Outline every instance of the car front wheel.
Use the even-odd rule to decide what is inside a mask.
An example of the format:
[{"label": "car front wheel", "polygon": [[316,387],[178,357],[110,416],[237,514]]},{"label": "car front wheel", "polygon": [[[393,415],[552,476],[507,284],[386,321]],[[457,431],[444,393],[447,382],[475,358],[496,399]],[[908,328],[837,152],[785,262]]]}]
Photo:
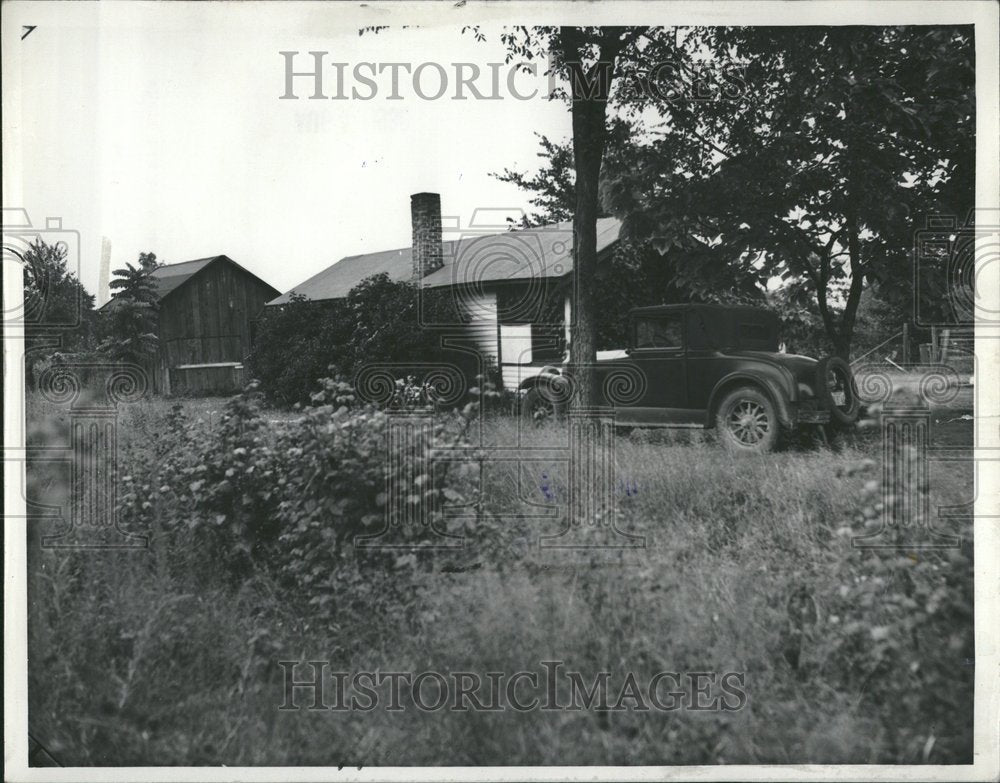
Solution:
[{"label": "car front wheel", "polygon": [[735,389],[724,397],[717,411],[715,424],[718,438],[726,449],[732,453],[767,453],[777,448],[780,437],[780,426],[775,407],[766,393],[751,386],[746,386]]},{"label": "car front wheel", "polygon": [[534,426],[540,426],[547,422],[553,421],[562,414],[562,406],[552,399],[552,395],[537,387],[529,390],[522,399],[521,406],[521,413],[523,421],[527,424]]}]

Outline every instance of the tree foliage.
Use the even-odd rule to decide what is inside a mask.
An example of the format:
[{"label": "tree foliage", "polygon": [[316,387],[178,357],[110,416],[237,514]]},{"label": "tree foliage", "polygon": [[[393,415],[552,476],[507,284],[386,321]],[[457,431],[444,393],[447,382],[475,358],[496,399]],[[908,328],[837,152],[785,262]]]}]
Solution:
[{"label": "tree foliage", "polygon": [[39,238],[32,242],[24,256],[23,284],[24,294],[24,339],[26,382],[29,388],[34,388],[36,381],[35,365],[53,360],[57,355],[83,352],[94,348],[94,300],[67,265],[67,247],[61,244],[47,244]]},{"label": "tree foliage", "polygon": [[[594,370],[599,328],[599,276],[596,224],[601,212],[601,169],[610,143],[618,136],[627,136],[642,127],[642,114],[653,96],[661,94],[649,69],[650,63],[668,62],[670,58],[689,57],[691,52],[678,47],[676,31],[665,27],[508,27],[500,37],[507,50],[507,61],[537,59],[547,55],[551,64],[550,74],[562,77],[564,86],[552,95],[567,101],[572,121],[574,272],[576,283],[576,311],[571,329],[570,368],[579,383],[575,403],[588,408],[594,401]],[[568,195],[563,183],[548,192],[541,190],[543,206],[558,206],[563,201],[552,202],[552,198]],[[518,182],[518,176],[508,177],[508,181]],[[521,182],[533,184],[522,177]]]},{"label": "tree foliage", "polygon": [[[686,302],[751,303],[763,301],[766,278],[760,270],[735,270],[722,254],[703,243],[673,248],[661,254],[651,240],[622,237],[599,263],[595,272],[595,309],[597,350],[621,348],[627,344],[627,313],[635,307]],[[516,185],[532,195],[529,200],[537,209],[523,220],[523,226],[542,226],[571,218],[575,202],[573,154],[569,142],[558,144],[538,134],[540,166],[535,174],[507,170],[495,177]],[[625,124],[611,128],[601,175],[602,200],[599,207],[600,218],[609,216],[604,193],[615,181],[616,171],[630,151],[631,140]],[[568,286],[557,288],[553,293],[560,303],[568,293]]]},{"label": "tree foliage", "polygon": [[140,253],[137,266],[127,262],[125,267],[114,270],[115,277],[109,285],[113,292],[113,298],[104,309],[103,339],[98,347],[99,351],[113,360],[132,362],[141,364],[149,360],[158,348],[158,294],[150,273],[159,266],[154,253]]},{"label": "tree foliage", "polygon": [[713,51],[718,66],[743,69],[746,90],[730,99],[657,107],[669,121],[658,140],[631,148],[618,177],[607,189],[615,210],[628,216],[628,227],[636,236],[654,239],[662,249],[708,240],[734,271],[752,271],[810,284],[824,329],[838,353],[849,355],[860,297],[867,282],[890,300],[911,297],[913,236],[931,214],[960,212],[971,205],[974,158],[974,80],[971,29],[965,28],[840,27],[836,28],[713,28],[691,31],[686,46]]},{"label": "tree foliage", "polygon": [[576,199],[574,162],[570,144],[553,142],[546,136],[536,133],[540,148],[537,156],[542,160],[539,169],[534,173],[513,170],[507,167],[501,172],[492,174],[497,180],[514,185],[523,190],[533,194],[528,200],[535,209],[532,213],[524,215],[518,227],[528,228],[572,220]]},{"label": "tree foliage", "polygon": [[[534,193],[532,222],[575,215],[582,298],[575,343],[586,347],[596,298],[587,281],[596,277],[587,236],[578,232],[604,209],[624,219],[625,238],[651,243],[671,259],[674,283],[694,299],[724,298],[780,278],[789,298],[812,311],[835,352],[850,355],[862,292],[867,288],[903,315],[919,296],[922,310],[937,313],[946,292],[948,253],[941,254],[939,275],[927,269],[927,290],[913,291],[914,237],[935,214],[953,216],[961,226],[974,198],[975,116],[973,35],[970,27],[844,27],[800,28],[513,28],[503,37],[510,59],[536,57],[547,47],[568,88],[558,94],[569,102],[574,119],[572,144],[562,145],[542,136],[543,164],[535,175],[505,170],[499,177]],[[586,193],[579,190],[581,167],[586,170]],[[589,190],[600,186],[600,202]]]}]

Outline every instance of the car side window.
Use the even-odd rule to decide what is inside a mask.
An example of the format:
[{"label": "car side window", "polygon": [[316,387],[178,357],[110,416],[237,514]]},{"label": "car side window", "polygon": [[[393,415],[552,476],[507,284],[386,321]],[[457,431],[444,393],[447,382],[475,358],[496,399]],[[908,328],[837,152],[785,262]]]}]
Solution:
[{"label": "car side window", "polygon": [[636,348],[677,349],[682,348],[682,321],[679,315],[671,316],[643,317],[636,320]]}]

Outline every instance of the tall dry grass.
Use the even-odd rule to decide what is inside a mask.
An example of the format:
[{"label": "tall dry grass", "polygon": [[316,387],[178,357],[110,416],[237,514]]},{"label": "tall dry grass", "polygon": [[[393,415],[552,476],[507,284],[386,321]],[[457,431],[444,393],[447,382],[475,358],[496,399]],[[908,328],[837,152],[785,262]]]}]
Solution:
[{"label": "tall dry grass", "polygon": [[[860,440],[839,451],[806,447],[753,459],[734,459],[710,443],[672,443],[655,434],[615,439],[618,519],[622,531],[646,537],[646,547],[626,551],[556,552],[538,549],[537,535],[558,532],[560,521],[523,518],[559,506],[568,490],[560,464],[488,465],[479,499],[501,545],[465,555],[465,570],[419,569],[369,575],[371,590],[398,590],[396,604],[316,609],[268,573],[254,573],[235,583],[205,569],[200,552],[186,552],[183,537],[160,538],[144,551],[31,552],[29,717],[33,732],[63,764],[391,765],[438,764],[957,763],[971,759],[972,708],[971,655],[971,525],[955,523],[968,542],[959,552],[879,555],[852,549],[850,535],[863,532],[878,472],[878,440]],[[542,711],[279,711],[285,697],[279,660],[318,660],[344,671],[539,671],[542,661],[558,660],[589,677],[608,670],[617,683],[630,671],[642,682],[658,671],[744,671],[750,702],[737,712]],[[122,460],[164,436],[169,407],[159,402],[136,405],[123,421]],[[956,506],[971,499],[971,467],[953,463],[931,475],[931,506]],[[516,443],[516,423],[502,417],[484,422],[485,447]],[[36,401],[28,414],[52,436],[61,425]],[[529,433],[525,446],[545,447],[565,437],[554,429]],[[214,403],[185,404],[210,429]],[[271,428],[289,427],[284,416],[266,417]],[[38,466],[35,491],[47,491]]]}]

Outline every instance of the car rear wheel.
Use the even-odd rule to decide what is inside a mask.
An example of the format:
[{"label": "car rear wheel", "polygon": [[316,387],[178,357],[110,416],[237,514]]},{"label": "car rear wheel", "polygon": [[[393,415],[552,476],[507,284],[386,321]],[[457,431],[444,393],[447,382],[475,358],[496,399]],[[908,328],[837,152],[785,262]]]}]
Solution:
[{"label": "car rear wheel", "polygon": [[716,414],[716,424],[717,436],[724,447],[732,453],[767,453],[777,448],[780,438],[780,425],[775,407],[768,395],[759,389],[751,386],[745,386],[736,389],[726,395],[721,402]]}]

